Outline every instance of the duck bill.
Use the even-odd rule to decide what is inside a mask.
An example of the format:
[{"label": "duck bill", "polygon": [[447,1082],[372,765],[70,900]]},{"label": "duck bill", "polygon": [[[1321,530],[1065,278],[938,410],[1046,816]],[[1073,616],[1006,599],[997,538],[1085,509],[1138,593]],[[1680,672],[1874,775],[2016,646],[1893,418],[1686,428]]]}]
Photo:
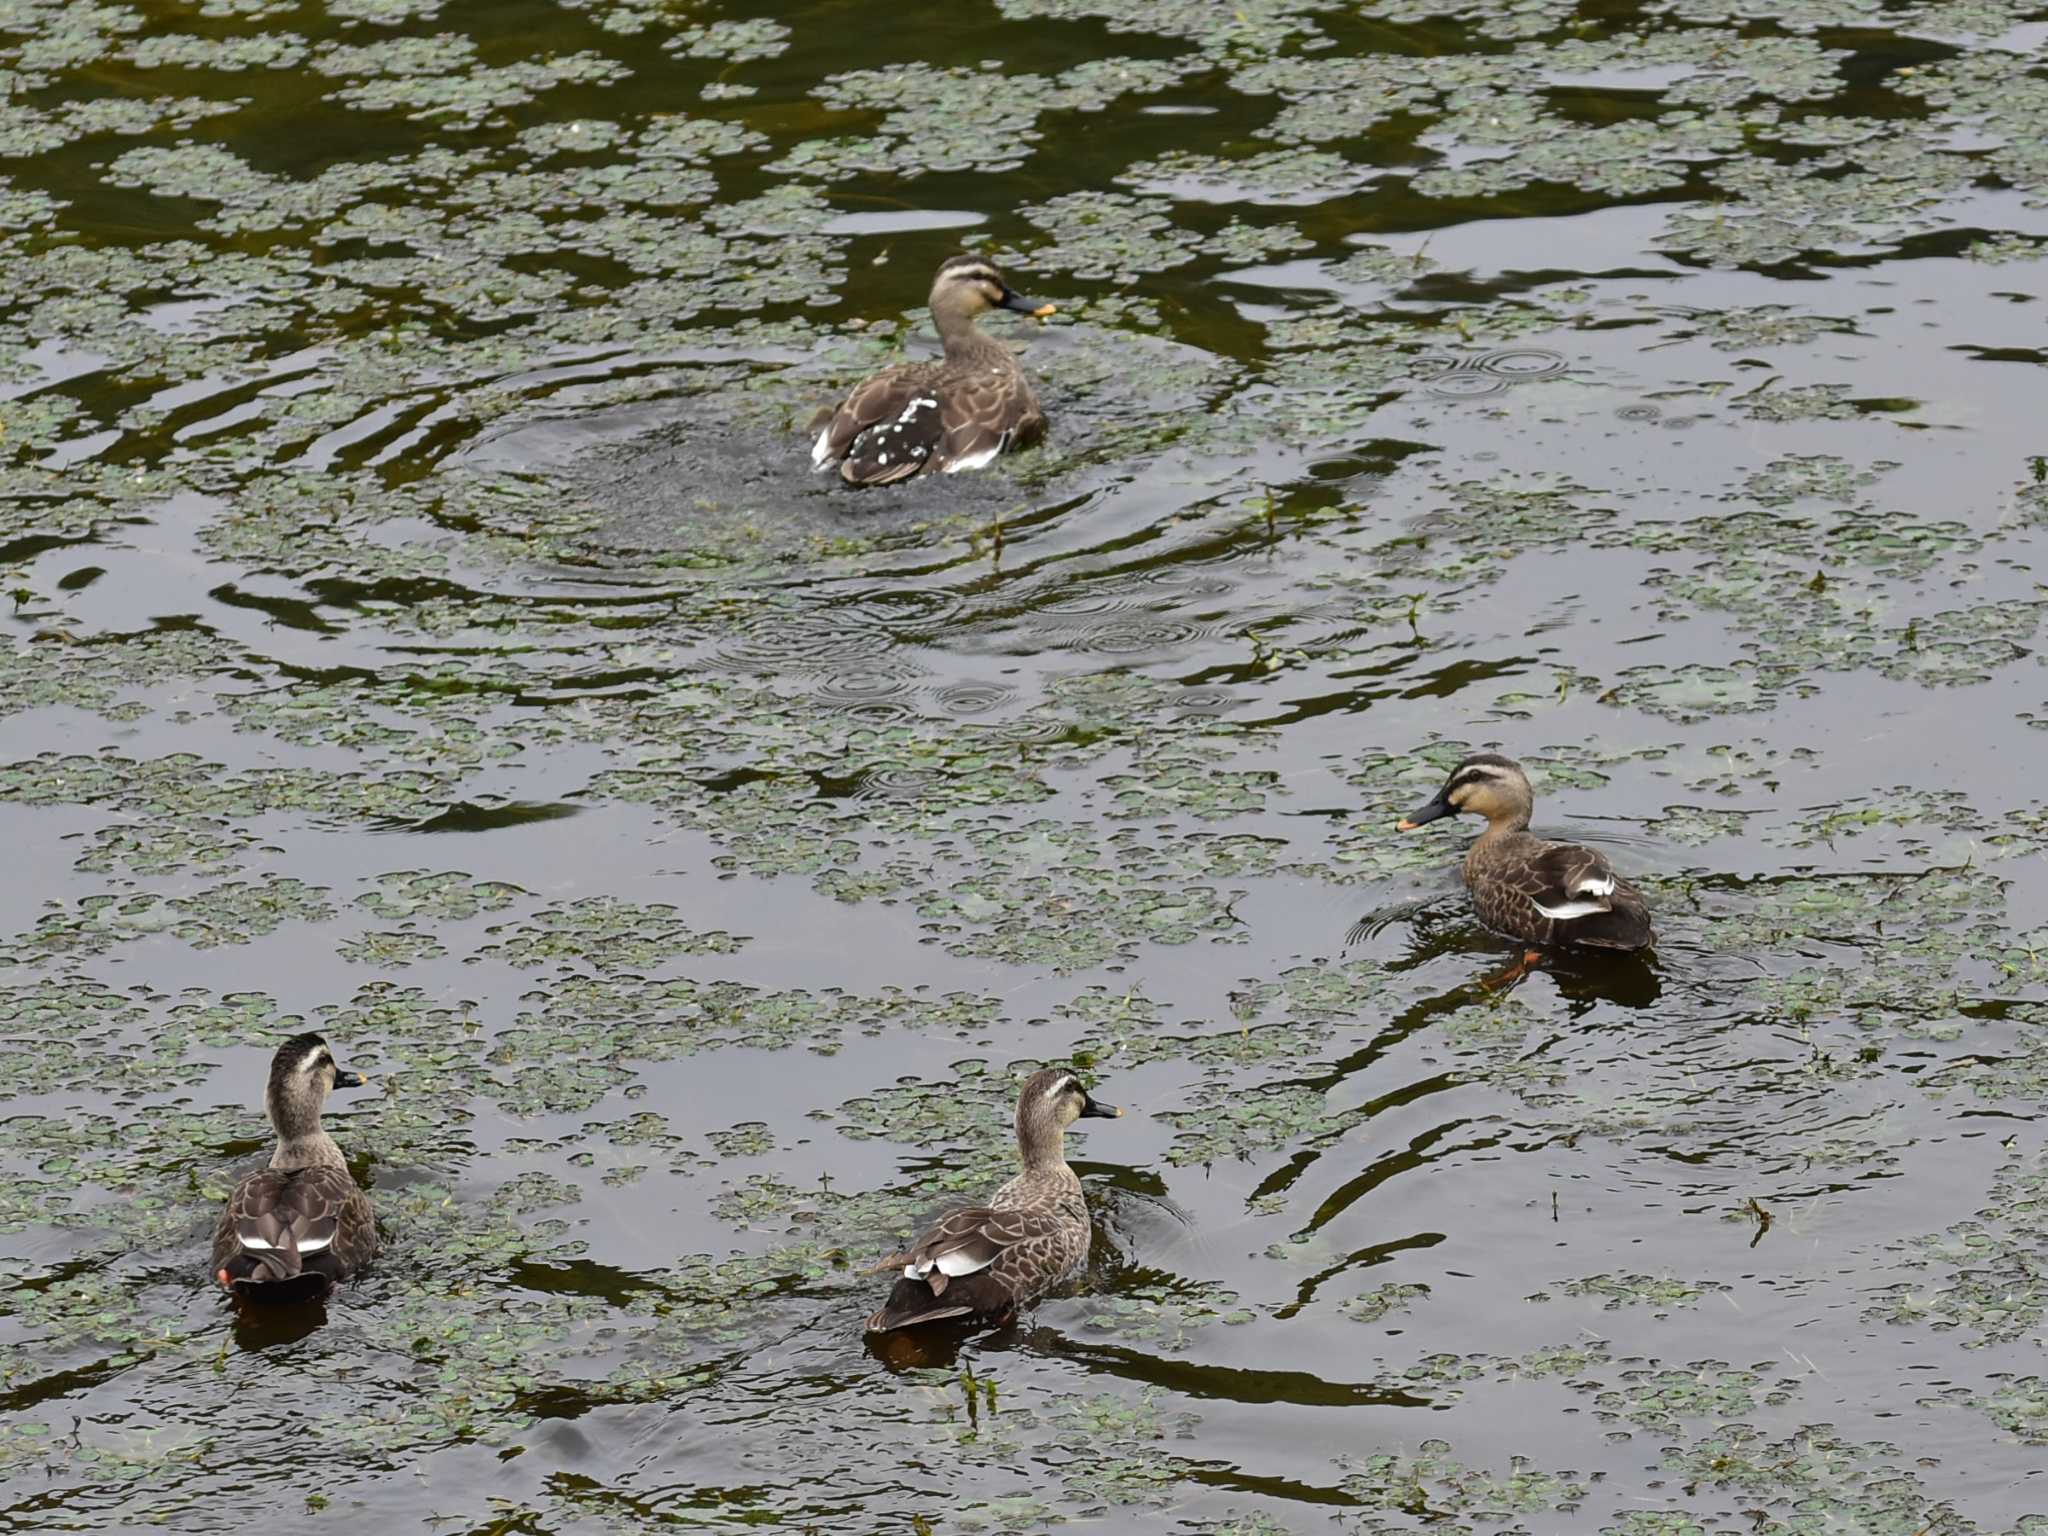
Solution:
[{"label": "duck bill", "polygon": [[1032,300],[1012,290],[1006,290],[1005,295],[1001,302],[1002,308],[1042,319],[1056,312],[1056,305]]},{"label": "duck bill", "polygon": [[1120,1107],[1100,1102],[1089,1097],[1084,1100],[1084,1105],[1079,1114],[1084,1118],[1120,1118],[1124,1112]]},{"label": "duck bill", "polygon": [[336,1069],[333,1085],[337,1088],[357,1088],[365,1086],[369,1082],[366,1076],[358,1072]]},{"label": "duck bill", "polygon": [[1443,795],[1439,795],[1401,819],[1397,826],[1400,831],[1411,831],[1446,815],[1452,814],[1454,809]]}]

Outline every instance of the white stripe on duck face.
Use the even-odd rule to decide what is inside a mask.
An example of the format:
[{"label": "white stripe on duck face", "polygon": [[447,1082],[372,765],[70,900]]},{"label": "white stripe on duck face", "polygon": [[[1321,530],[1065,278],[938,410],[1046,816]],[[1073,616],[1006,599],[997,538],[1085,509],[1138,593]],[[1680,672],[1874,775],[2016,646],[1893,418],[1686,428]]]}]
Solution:
[{"label": "white stripe on duck face", "polygon": [[1505,783],[1507,776],[1504,771],[1490,764],[1470,764],[1461,767],[1455,771],[1447,786],[1447,790],[1473,786],[1483,783]]},{"label": "white stripe on duck face", "polygon": [[1077,1078],[1069,1073],[1050,1084],[1043,1095],[1048,1101],[1055,1101],[1070,1087],[1078,1091],[1082,1088]]}]

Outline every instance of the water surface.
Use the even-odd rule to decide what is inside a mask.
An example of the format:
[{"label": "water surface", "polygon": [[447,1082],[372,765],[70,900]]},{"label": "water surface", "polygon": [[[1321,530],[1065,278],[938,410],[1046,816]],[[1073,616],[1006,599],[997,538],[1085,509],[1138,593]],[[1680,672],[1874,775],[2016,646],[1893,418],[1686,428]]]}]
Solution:
[{"label": "water surface", "polygon": [[[0,1529],[216,1531],[255,1512],[279,1530],[1158,1532],[2004,1533],[2048,1530],[2048,1214],[2043,602],[2047,10],[2006,0],[1618,5],[1030,0],[938,7],[432,0],[21,2],[3,8],[1,822],[18,874],[0,893]],[[1099,1224],[1089,1275],[1003,1332],[867,1345],[873,1263],[932,1211],[1004,1177],[1015,1083],[1051,1061],[1079,1062],[1130,1115],[1073,1139]],[[994,320],[1043,387],[1052,441],[986,474],[863,496],[807,473],[803,421],[872,366],[933,347],[921,306],[935,263],[964,244],[1062,310],[1047,327]],[[237,1317],[205,1279],[212,1213],[265,1138],[256,1099],[275,1041],[310,1026],[376,1082],[332,1115],[389,1237],[376,1271],[311,1315]],[[1476,927],[1452,872],[1466,829],[1391,830],[1462,752],[1485,744],[1531,765],[1541,829],[1593,841],[1650,891],[1663,936],[1654,960],[1568,965],[1489,991],[1511,949]]]}]

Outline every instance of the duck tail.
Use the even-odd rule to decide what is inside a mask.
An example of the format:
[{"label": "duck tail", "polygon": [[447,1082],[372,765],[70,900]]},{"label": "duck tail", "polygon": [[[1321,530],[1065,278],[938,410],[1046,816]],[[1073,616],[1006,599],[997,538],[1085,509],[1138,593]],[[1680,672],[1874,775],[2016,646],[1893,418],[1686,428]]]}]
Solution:
[{"label": "duck tail", "polygon": [[271,1211],[248,1219],[236,1228],[236,1237],[242,1251],[257,1267],[247,1278],[252,1281],[289,1281],[301,1274],[303,1266],[297,1238],[291,1226]]},{"label": "duck tail", "polygon": [[947,1321],[994,1316],[1010,1310],[1016,1299],[988,1288],[982,1274],[950,1281],[942,1295],[923,1279],[899,1278],[884,1305],[867,1320],[866,1331],[877,1333]]},{"label": "duck tail", "polygon": [[915,1304],[905,1309],[899,1309],[893,1300],[867,1319],[866,1331],[870,1333],[883,1333],[950,1320],[965,1319],[973,1316],[973,1309],[966,1306],[930,1306],[928,1296],[925,1304]]}]

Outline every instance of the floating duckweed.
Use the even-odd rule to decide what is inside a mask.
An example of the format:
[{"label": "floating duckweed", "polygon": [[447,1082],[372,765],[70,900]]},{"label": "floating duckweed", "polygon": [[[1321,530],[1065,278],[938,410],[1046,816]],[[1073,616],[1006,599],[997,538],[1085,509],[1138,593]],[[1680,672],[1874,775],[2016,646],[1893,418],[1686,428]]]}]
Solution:
[{"label": "floating duckweed", "polygon": [[[1962,1485],[2022,1487],[2041,1428],[2039,1249],[2048,948],[2030,873],[2048,826],[2015,764],[2040,725],[2042,455],[2011,384],[2041,362],[2025,335],[2048,162],[2022,0],[1675,0],[1625,14],[1451,0],[1000,0],[939,64],[855,11],[825,29],[669,0],[568,0],[494,29],[447,0],[197,0],[183,7],[21,0],[3,9],[0,564],[16,629],[0,658],[0,806],[25,860],[0,988],[5,1474],[78,1522],[183,1525],[275,1471],[264,1426],[291,1423],[330,1515],[374,1464],[425,1487],[457,1527],[890,1526],[1030,1534],[1105,1519],[1223,1533],[1591,1528],[1628,1536],[1765,1528],[1962,1532]],[[982,1197],[1015,1166],[1010,1119],[1022,1051],[1079,1065],[1133,1115],[1076,1131],[1099,1240],[1090,1272],[1003,1337],[855,1342],[888,1277],[861,1274],[945,1203]],[[1002,318],[1053,419],[1049,442],[986,473],[854,498],[804,468],[809,414],[896,356],[926,356],[930,263],[960,242],[1009,262],[1064,313],[1044,330]],[[237,1317],[205,1284],[204,1237],[235,1172],[264,1155],[263,1062],[306,1027],[373,1078],[328,1114],[386,1229],[379,1266],[304,1325]],[[1663,943],[1639,966],[1574,957],[1514,982],[1455,884],[1456,832],[1391,829],[1476,746],[1512,751],[1653,898]],[[1704,1338],[1795,1298],[1831,1398],[1893,1394],[1900,1450],[1797,1422],[1818,1386]],[[670,1453],[593,1480],[580,1437],[742,1422],[748,1431],[678,1478]],[[1340,1402],[1387,1455],[1275,1460],[1254,1420],[1310,1425]],[[850,1403],[887,1488],[791,1475],[845,1441]],[[1933,1148],[1955,1208],[1929,1224],[1885,1224]],[[1558,1429],[1536,1462],[1489,1427],[1536,1414]],[[1402,1355],[1332,1366],[1327,1329]],[[1554,1336],[1596,1308],[1613,1341]]]},{"label": "floating duckweed", "polygon": [[1679,1368],[1642,1368],[1622,1372],[1618,1386],[1595,1393],[1595,1411],[1603,1418],[1628,1422],[1662,1433],[1671,1433],[1683,1418],[1706,1418],[1720,1422],[1749,1417],[1763,1404],[1780,1404],[1790,1401],[1800,1388],[1798,1378],[1767,1379],[1768,1365],[1738,1369],[1717,1361],[1702,1361]]},{"label": "floating duckweed", "polygon": [[1616,1276],[1598,1275],[1564,1283],[1559,1289],[1565,1295],[1599,1298],[1607,1310],[1633,1306],[1648,1306],[1658,1316],[1667,1315],[1671,1308],[1695,1305],[1705,1294],[1728,1291],[1727,1285],[1713,1281],[1688,1282],[1669,1277],[1657,1277],[1641,1274],[1625,1274]]},{"label": "floating duckweed", "polygon": [[1368,1511],[1399,1513],[1425,1507],[1440,1517],[1456,1517],[1492,1523],[1521,1513],[1568,1512],[1577,1509],[1587,1490],[1568,1473],[1546,1473],[1519,1456],[1511,1458],[1504,1477],[1466,1466],[1449,1456],[1451,1446],[1442,1439],[1422,1440],[1415,1454],[1383,1453],[1343,1460],[1342,1489]]},{"label": "floating duckweed", "polygon": [[1176,1137],[1166,1156],[1175,1165],[1207,1164],[1230,1159],[1247,1159],[1266,1149],[1295,1144],[1313,1145],[1336,1137],[1365,1118],[1360,1110],[1331,1111],[1321,1091],[1299,1087],[1273,1087],[1233,1093],[1210,1087],[1196,1090],[1194,1109],[1161,1114],[1159,1118],[1176,1127]]},{"label": "floating duckweed", "polygon": [[524,893],[519,887],[500,881],[475,881],[461,872],[431,874],[415,871],[402,871],[380,877],[375,888],[357,897],[355,904],[386,920],[416,918],[437,921],[460,921],[488,911],[502,910]]},{"label": "floating duckweed", "polygon": [[1680,667],[1642,666],[1623,673],[1614,691],[1615,701],[1680,722],[1694,722],[1721,715],[1758,712],[1771,708],[1774,701],[1754,676],[1729,667],[1689,665]]},{"label": "floating duckweed", "polygon": [[430,935],[408,930],[366,932],[339,944],[336,951],[349,962],[385,968],[404,968],[413,964],[438,958],[448,953],[446,947]]},{"label": "floating duckweed", "polygon": [[518,925],[494,925],[485,931],[498,941],[482,947],[478,953],[517,967],[531,967],[558,960],[583,960],[602,970],[642,969],[674,955],[733,954],[748,940],[720,931],[699,933],[683,922],[676,908],[665,904],[640,905],[606,895],[545,907],[531,922]]},{"label": "floating duckweed", "polygon": [[1192,1335],[1213,1324],[1240,1325],[1254,1320],[1255,1312],[1238,1305],[1238,1294],[1216,1286],[1141,1286],[1125,1290],[1114,1296],[1090,1296],[1081,1301],[1086,1327],[1117,1338],[1171,1352],[1185,1349]]},{"label": "floating duckweed", "polygon": [[1414,1302],[1429,1295],[1429,1286],[1409,1283],[1389,1283],[1375,1288],[1345,1302],[1341,1309],[1344,1315],[1354,1321],[1364,1323],[1377,1323],[1388,1317],[1404,1314],[1412,1310]]},{"label": "floating duckweed", "polygon": [[1024,211],[1026,219],[1049,235],[1051,243],[1032,247],[1015,261],[1021,269],[1130,284],[1144,275],[1181,266],[1208,252],[1245,265],[1307,244],[1298,231],[1287,225],[1250,226],[1235,221],[1206,239],[1176,227],[1169,216],[1171,205],[1167,200],[1101,191],[1070,192]]},{"label": "floating duckweed", "polygon": [[725,20],[688,26],[663,43],[664,50],[694,57],[727,59],[735,62],[776,57],[785,51],[791,29],[777,22],[757,18],[744,21]]},{"label": "floating duckweed", "polygon": [[17,964],[31,964],[61,955],[90,955],[115,945],[158,934],[174,937],[200,949],[249,943],[290,921],[319,922],[334,914],[324,898],[332,893],[289,876],[267,875],[256,881],[227,881],[187,896],[101,894],[80,899],[75,908],[47,913],[7,956]]},{"label": "floating duckweed", "polygon": [[1900,1245],[1901,1265],[1920,1276],[1887,1286],[1865,1314],[1897,1325],[1926,1327],[1938,1331],[1967,1329],[1969,1347],[2001,1346],[2036,1333],[2048,1311],[2048,1278],[2038,1263],[2039,1246],[2048,1228],[2048,1170],[2039,1157],[2007,1163],[1998,1173],[1985,1209],[1941,1232]]}]

